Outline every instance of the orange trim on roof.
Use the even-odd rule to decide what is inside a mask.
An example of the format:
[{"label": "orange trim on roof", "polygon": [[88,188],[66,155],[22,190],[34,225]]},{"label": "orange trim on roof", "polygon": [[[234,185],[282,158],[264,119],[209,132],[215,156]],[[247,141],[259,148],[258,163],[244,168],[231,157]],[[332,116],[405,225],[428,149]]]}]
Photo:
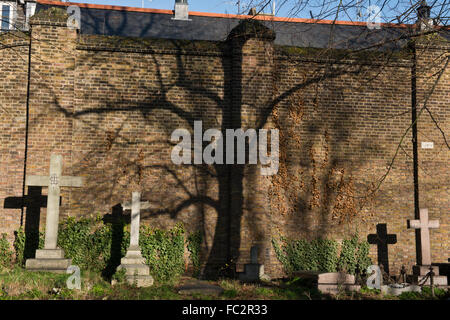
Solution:
[{"label": "orange trim on roof", "polygon": [[[201,12],[189,11],[189,15],[219,18],[238,19],[247,19],[251,18],[257,20],[280,22],[308,23],[344,25],[361,26],[367,26],[367,23],[354,21],[339,21],[329,20],[311,19],[297,18],[279,17],[260,15],[256,16],[248,15],[243,15],[225,14]],[[37,2],[41,4],[63,6],[69,6],[74,5],[83,8],[110,10],[136,12],[167,14],[173,15],[175,11],[171,10],[156,9],[119,6],[107,5],[91,4],[83,3],[65,2],[45,0],[37,0]],[[382,23],[379,25],[386,27],[393,27],[406,28],[413,25],[386,23]]]}]

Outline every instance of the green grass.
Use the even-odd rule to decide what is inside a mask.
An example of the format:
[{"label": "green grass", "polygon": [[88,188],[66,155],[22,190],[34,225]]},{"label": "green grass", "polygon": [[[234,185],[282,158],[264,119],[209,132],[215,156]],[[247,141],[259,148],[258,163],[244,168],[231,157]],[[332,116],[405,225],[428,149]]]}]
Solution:
[{"label": "green grass", "polygon": [[[160,283],[156,282],[154,286],[147,288],[139,288],[123,283],[112,285],[103,279],[100,274],[92,272],[82,272],[81,290],[67,290],[66,281],[69,275],[40,272],[31,272],[17,267],[9,270],[4,269],[0,270],[0,300],[137,300],[209,300],[213,299],[226,300],[322,300],[326,299],[345,300],[415,300],[448,299],[450,295],[448,290],[435,289],[435,297],[432,297],[430,287],[424,287],[422,293],[404,293],[398,297],[381,295],[380,290],[370,289],[366,287],[362,287],[361,291],[350,293],[342,292],[335,296],[321,294],[309,280],[298,278],[285,280],[251,284],[229,279],[224,279],[214,282],[209,282],[223,288],[224,292],[219,296],[195,294],[185,295],[179,294],[177,289],[181,282]],[[184,278],[179,281],[189,280],[188,278]]]}]

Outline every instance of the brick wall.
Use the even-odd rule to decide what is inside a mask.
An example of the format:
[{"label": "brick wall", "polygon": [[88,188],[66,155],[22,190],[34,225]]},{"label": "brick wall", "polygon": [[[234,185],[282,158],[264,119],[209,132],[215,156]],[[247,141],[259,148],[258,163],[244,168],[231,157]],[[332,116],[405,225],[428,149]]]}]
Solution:
[{"label": "brick wall", "polygon": [[[314,50],[287,50],[273,45],[273,35],[262,29],[263,37],[234,32],[224,43],[134,39],[81,35],[65,26],[62,17],[58,20],[36,19],[33,26],[27,168],[27,174],[48,174],[49,154],[56,152],[63,155],[63,174],[84,176],[86,183],[83,188],[62,189],[62,215],[108,215],[116,204],[130,199],[132,191],[141,190],[144,198],[153,204],[153,208],[142,212],[142,222],[165,229],[181,221],[189,232],[201,229],[205,236],[203,256],[206,265],[205,273],[215,272],[230,258],[239,270],[249,259],[250,247],[257,245],[261,247],[259,259],[273,277],[282,274],[281,266],[274,255],[270,240],[281,235],[306,238],[327,237],[340,240],[358,230],[362,239],[376,231],[376,224],[387,223],[388,233],[397,235],[397,243],[389,246],[390,270],[396,274],[402,264],[410,266],[415,262],[414,231],[406,229],[406,219],[414,219],[414,191],[411,131],[406,134],[393,166],[375,195],[370,192],[385,173],[404,133],[411,123],[411,76],[413,59],[408,55],[398,56],[388,61],[384,58],[367,56],[323,58]],[[203,120],[203,129],[252,128],[280,128],[280,168],[277,176],[260,176],[260,165],[175,165],[169,160],[173,145],[169,138],[174,129],[185,128],[192,132],[195,120]],[[18,59],[12,50],[0,50],[2,61],[9,61],[11,66],[0,66],[9,81],[0,83],[2,129],[0,199],[22,195],[26,114],[27,47],[20,47],[22,59]],[[433,262],[445,262],[449,253],[448,223],[448,153],[440,133],[429,116],[425,114],[419,121],[419,141],[434,141],[435,149],[419,150],[420,206],[429,208],[431,217],[441,219],[441,229],[431,231]],[[417,46],[417,93],[419,106],[432,78],[426,70],[431,60],[441,58],[446,49],[441,43],[431,49]],[[429,107],[444,132],[448,129],[448,68],[429,102]],[[20,224],[20,209],[9,209],[0,207],[0,231],[10,235]],[[44,226],[45,208],[42,208],[40,226]],[[371,255],[376,261],[376,246],[372,245]]]}]

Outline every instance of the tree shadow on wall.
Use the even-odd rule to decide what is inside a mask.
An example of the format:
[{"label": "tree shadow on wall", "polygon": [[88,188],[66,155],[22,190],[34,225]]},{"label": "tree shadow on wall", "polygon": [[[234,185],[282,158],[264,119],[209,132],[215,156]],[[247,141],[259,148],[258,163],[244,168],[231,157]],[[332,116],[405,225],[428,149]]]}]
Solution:
[{"label": "tree shadow on wall", "polygon": [[[229,41],[219,45],[224,80],[222,89],[213,87],[218,84],[208,76],[208,72],[193,63],[193,57],[204,55],[202,51],[188,54],[184,51],[183,42],[169,41],[175,49],[176,69],[168,79],[165,75],[166,65],[157,54],[151,53],[139,58],[150,64],[153,78],[148,81],[140,78],[136,95],[143,94],[140,101],[136,102],[135,96],[127,97],[123,86],[111,82],[105,82],[101,96],[95,97],[88,90],[84,99],[95,101],[96,106],[83,109],[81,103],[73,109],[60,105],[59,99],[45,83],[35,84],[41,89],[52,93],[52,102],[65,117],[79,122],[84,134],[92,137],[92,149],[85,152],[73,166],[74,174],[94,173],[82,191],[71,191],[74,200],[81,202],[87,211],[94,212],[96,203],[113,203],[124,198],[124,190],[129,194],[132,183],[145,180],[144,173],[149,170],[158,170],[161,180],[171,176],[172,188],[184,194],[183,198],[175,196],[175,192],[159,190],[159,186],[152,188],[159,197],[151,200],[156,203],[160,201],[161,206],[142,218],[164,215],[176,220],[180,214],[193,207],[201,217],[200,226],[206,239],[209,210],[213,210],[217,217],[212,243],[204,243],[207,259],[203,273],[204,277],[213,278],[224,275],[234,275],[236,262],[240,257],[242,220],[244,208],[243,186],[246,166],[221,164],[207,165],[192,165],[181,174],[174,164],[153,164],[151,158],[157,155],[167,155],[167,149],[174,144],[166,140],[163,146],[154,146],[155,141],[150,142],[140,137],[131,137],[126,121],[136,121],[136,112],[145,123],[168,137],[174,129],[186,124],[192,131],[195,120],[203,120],[203,129],[219,127],[224,137],[224,145],[227,144],[225,131],[242,127],[243,76],[242,47],[232,49]],[[346,74],[357,75],[367,69],[359,68],[338,70],[328,67],[281,92],[274,94],[274,99],[259,112],[255,126],[256,130],[262,128],[270,121],[274,108],[280,104],[286,106],[286,100],[297,92],[308,88],[327,79],[335,79]],[[105,57],[101,51],[87,52],[76,59],[79,67],[94,65]],[[118,251],[119,241],[123,237],[117,224],[115,239],[111,251],[110,271],[120,264],[120,257],[112,255]],[[334,167],[342,155],[341,151],[343,143],[338,140],[331,148],[329,165]],[[313,138],[320,136],[326,127],[314,123],[318,119],[313,119],[306,123]],[[338,136],[348,136],[351,128],[343,125],[345,119],[336,119],[333,124]],[[313,192],[310,190],[297,198],[298,209],[305,209]],[[122,115],[123,123],[111,132],[108,121],[110,115]],[[312,229],[311,221],[302,215],[292,218],[292,223],[304,225],[305,230]],[[315,231],[318,235],[327,233],[327,210],[322,210],[320,229]],[[220,124],[209,114],[216,109],[205,108],[212,104],[220,110]],[[75,82],[82,90],[84,85],[89,86],[88,74]],[[143,151],[144,160],[139,160],[136,155],[140,145],[152,151]],[[324,199],[324,207],[328,208],[334,199],[327,195]],[[211,196],[209,188],[217,184],[217,197]],[[324,175],[320,180],[322,186],[328,184],[329,177]],[[173,98],[173,92],[176,88],[181,96],[178,100]],[[251,211],[249,219],[257,219],[257,211]],[[105,71],[110,78],[115,76],[114,71]],[[177,103],[182,98],[187,98],[186,104]],[[307,151],[309,142],[305,141],[303,146]],[[124,176],[127,182],[118,183]],[[352,113],[352,108],[347,108],[345,112]],[[264,238],[272,235],[261,233]],[[288,161],[299,161],[294,157]],[[127,151],[116,153],[118,149]],[[359,163],[365,162],[362,156]],[[223,155],[226,160],[226,148]],[[108,156],[113,157],[105,162]]]}]

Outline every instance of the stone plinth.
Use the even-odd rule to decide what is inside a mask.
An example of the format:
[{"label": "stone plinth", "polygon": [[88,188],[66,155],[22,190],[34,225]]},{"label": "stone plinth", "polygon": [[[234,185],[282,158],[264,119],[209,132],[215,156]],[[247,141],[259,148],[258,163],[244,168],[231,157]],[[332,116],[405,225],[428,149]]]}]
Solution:
[{"label": "stone plinth", "polygon": [[[409,279],[412,283],[416,284],[420,284],[431,285],[430,279],[429,278],[424,282],[423,282],[426,277],[427,274],[430,270],[430,265],[417,265],[413,266],[413,274]],[[433,266],[433,271],[435,275],[434,278],[434,285],[439,286],[447,286],[448,284],[447,277],[445,276],[439,275],[439,267],[437,266]]]},{"label": "stone plinth", "polygon": [[264,271],[264,265],[259,264],[255,263],[252,263],[244,265],[244,272],[240,273],[239,274],[239,280],[247,282],[257,281],[262,280],[265,278]]},{"label": "stone plinth", "polygon": [[138,287],[148,287],[153,285],[154,280],[150,273],[149,267],[145,264],[145,258],[143,258],[141,253],[140,248],[131,248],[127,251],[127,255],[121,259],[121,264],[118,268],[118,270],[125,269],[127,282],[132,285],[136,285]]},{"label": "stone plinth", "polygon": [[405,292],[421,292],[421,287],[417,285],[411,285],[409,284],[405,283],[403,284],[383,285],[381,287],[381,293],[387,295],[392,295],[396,296],[400,295]]},{"label": "stone plinth", "polygon": [[334,272],[326,273],[328,272],[308,271],[301,272],[295,272],[295,276],[306,279],[310,279],[313,283],[317,285],[318,290],[324,293],[332,294],[336,294],[342,291],[358,291],[361,289],[360,285],[355,285],[355,276],[341,272]]},{"label": "stone plinth", "polygon": [[26,264],[26,269],[32,271],[43,271],[57,273],[66,273],[67,269],[71,264],[71,259],[64,259],[64,251],[58,248],[56,249],[50,249],[36,250],[36,259],[27,259]]}]

